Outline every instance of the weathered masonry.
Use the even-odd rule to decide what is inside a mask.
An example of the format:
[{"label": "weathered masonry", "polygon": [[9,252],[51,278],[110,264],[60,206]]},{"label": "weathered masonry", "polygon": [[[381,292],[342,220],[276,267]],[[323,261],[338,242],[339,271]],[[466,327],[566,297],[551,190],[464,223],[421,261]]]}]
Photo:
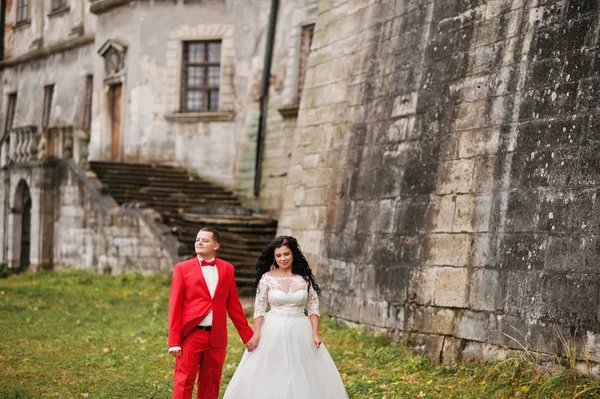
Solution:
[{"label": "weathered masonry", "polygon": [[359,2],[321,1],[300,111],[279,231],[296,235],[319,268],[319,278],[325,282],[328,311],[343,320],[391,329],[412,345],[425,348],[432,358],[451,363],[462,356],[484,358],[500,347],[517,345],[503,334],[518,335],[513,328],[520,330],[528,346],[552,353],[554,325],[577,334],[578,347],[588,351],[590,359],[600,362],[600,245],[600,209],[597,199],[600,176],[598,127],[600,90],[599,35],[600,9],[597,1],[468,0]]}]

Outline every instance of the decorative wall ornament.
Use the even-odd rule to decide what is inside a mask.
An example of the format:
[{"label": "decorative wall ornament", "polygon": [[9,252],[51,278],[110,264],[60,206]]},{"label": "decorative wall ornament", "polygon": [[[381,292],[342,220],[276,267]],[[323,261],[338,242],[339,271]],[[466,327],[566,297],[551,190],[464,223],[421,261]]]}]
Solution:
[{"label": "decorative wall ornament", "polygon": [[109,79],[122,76],[125,68],[125,59],[127,48],[127,46],[121,42],[115,39],[108,39],[101,47],[98,51],[98,54],[104,58],[105,62],[105,79]]}]

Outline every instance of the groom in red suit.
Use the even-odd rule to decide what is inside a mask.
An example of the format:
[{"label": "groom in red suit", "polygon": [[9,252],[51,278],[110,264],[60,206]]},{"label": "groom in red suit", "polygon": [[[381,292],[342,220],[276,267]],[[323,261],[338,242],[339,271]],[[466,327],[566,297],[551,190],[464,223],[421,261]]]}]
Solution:
[{"label": "groom in red suit", "polygon": [[196,399],[218,399],[222,370],[226,353],[227,338],[226,313],[230,317],[247,349],[251,351],[256,348],[257,340],[252,339],[253,333],[244,314],[238,295],[235,281],[233,265],[220,259],[214,259],[215,251],[220,248],[219,234],[215,229],[204,227],[198,232],[195,243],[196,257],[178,264],[174,268],[170,296],[168,326],[168,338],[169,352],[176,358],[173,393],[173,399],[191,399],[195,381],[199,373]]}]

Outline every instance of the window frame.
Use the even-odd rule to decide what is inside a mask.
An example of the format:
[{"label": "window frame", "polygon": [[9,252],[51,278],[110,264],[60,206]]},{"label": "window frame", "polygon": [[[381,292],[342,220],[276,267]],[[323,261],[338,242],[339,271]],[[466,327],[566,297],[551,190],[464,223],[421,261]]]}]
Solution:
[{"label": "window frame", "polygon": [[43,129],[49,126],[50,118],[52,107],[52,102],[54,95],[54,90],[55,84],[49,84],[44,86],[43,107],[41,125]]},{"label": "window frame", "polygon": [[28,0],[17,0],[16,3],[16,19],[15,21],[17,24],[25,22],[29,20],[30,16],[30,12],[29,7],[30,1]]},{"label": "window frame", "polygon": [[94,75],[90,74],[85,76],[85,94],[83,108],[84,106],[83,113],[82,128],[87,131],[91,131],[91,123],[93,96],[93,76]]},{"label": "window frame", "polygon": [[18,94],[17,92],[13,92],[8,94],[7,102],[5,126],[5,134],[11,130],[12,130],[14,123],[14,119]]},{"label": "window frame", "polygon": [[299,105],[301,98],[304,86],[306,71],[307,71],[311,47],[314,36],[315,23],[302,25],[301,29],[299,49],[298,66],[296,85],[296,90],[294,94],[294,103]]},{"label": "window frame", "polygon": [[[209,40],[191,40],[182,42],[182,66],[180,88],[181,86],[180,109],[181,113],[219,112],[220,108],[222,61],[221,63],[223,43],[221,39],[213,39]],[[201,85],[190,85],[188,81],[188,72],[191,67],[197,68],[198,67],[203,68],[204,72],[203,81]],[[188,93],[197,91],[203,92],[205,96],[204,104],[197,108],[188,108]],[[190,47],[195,44],[200,44],[204,46],[202,62],[189,61]],[[209,61],[209,50],[210,44],[219,43],[219,61]],[[209,74],[208,72],[211,67],[218,67],[219,79],[218,85],[209,85]],[[217,94],[217,100],[215,105],[211,100],[211,96],[215,91]]]},{"label": "window frame", "polygon": [[66,6],[66,0],[52,0],[51,3],[51,10],[54,11],[62,8]]}]

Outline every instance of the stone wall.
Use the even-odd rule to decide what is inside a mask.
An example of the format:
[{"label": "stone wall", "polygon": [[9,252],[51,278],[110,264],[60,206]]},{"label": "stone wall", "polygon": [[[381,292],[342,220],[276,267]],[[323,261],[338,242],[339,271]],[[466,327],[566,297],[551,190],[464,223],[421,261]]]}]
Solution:
[{"label": "stone wall", "polygon": [[[285,186],[290,160],[294,149],[292,145],[297,122],[297,116],[285,114],[285,109],[298,107],[296,96],[298,80],[299,58],[302,26],[316,22],[318,7],[318,0],[308,0],[300,2],[281,2],[278,12],[272,66],[266,127],[263,141],[265,149],[262,160],[260,192],[258,199],[254,198],[254,183],[258,126],[260,112],[258,103],[264,58],[266,36],[262,39],[260,45],[256,50],[253,60],[253,78],[246,110],[246,119],[238,152],[235,173],[235,187],[237,195],[247,200],[246,203],[277,217],[285,199]],[[265,23],[268,15],[265,11]]]},{"label": "stone wall", "polygon": [[462,356],[485,358],[490,347],[518,347],[506,334],[521,333],[526,345],[551,353],[557,325],[576,335],[575,339],[593,361],[600,361],[598,305],[600,278],[595,266],[600,259],[598,248],[597,161],[598,27],[600,12],[595,2],[533,0],[371,1],[322,0],[320,8],[286,188],[287,196],[279,222],[279,232],[298,236],[325,289],[323,302],[328,312],[343,320],[390,329],[410,344],[425,349],[433,359],[451,363]]},{"label": "stone wall", "polygon": [[100,273],[120,274],[130,272],[140,272],[146,274],[169,274],[173,266],[178,260],[176,253],[177,243],[172,240],[170,234],[160,231],[159,215],[150,210],[119,208],[110,195],[101,195],[101,183],[91,174],[83,172],[71,161],[64,161],[57,170],[57,196],[54,227],[54,267],[58,269],[66,267],[89,270]]}]

